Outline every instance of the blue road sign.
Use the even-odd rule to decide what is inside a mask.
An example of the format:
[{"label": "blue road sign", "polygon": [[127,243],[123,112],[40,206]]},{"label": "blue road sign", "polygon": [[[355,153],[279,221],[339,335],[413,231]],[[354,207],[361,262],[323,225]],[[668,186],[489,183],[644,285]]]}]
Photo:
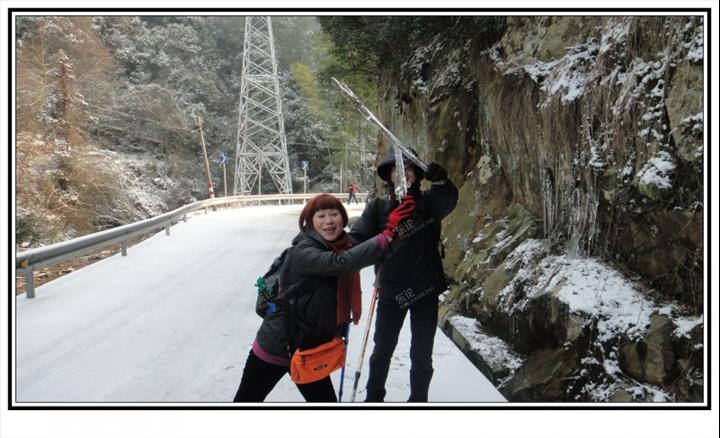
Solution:
[{"label": "blue road sign", "polygon": [[302,170],[307,171],[309,167],[308,161],[304,161],[304,159],[301,163]]},{"label": "blue road sign", "polygon": [[218,160],[219,164],[223,164],[222,165],[226,164],[229,160],[229,159],[225,153],[221,153]]}]

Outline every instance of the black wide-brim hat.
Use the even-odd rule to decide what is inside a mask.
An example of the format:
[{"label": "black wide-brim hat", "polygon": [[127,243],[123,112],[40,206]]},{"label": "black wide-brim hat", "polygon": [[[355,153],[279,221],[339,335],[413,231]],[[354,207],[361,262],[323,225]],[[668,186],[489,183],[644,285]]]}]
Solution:
[{"label": "black wide-brim hat", "polygon": [[[390,172],[395,163],[395,159],[394,150],[391,148],[386,154],[382,162],[377,166],[377,174],[383,181],[391,183]],[[406,166],[412,166],[416,175],[416,181],[418,182],[422,180],[424,176],[424,171],[419,167],[404,156]],[[419,154],[412,148],[408,148],[417,156]]]}]

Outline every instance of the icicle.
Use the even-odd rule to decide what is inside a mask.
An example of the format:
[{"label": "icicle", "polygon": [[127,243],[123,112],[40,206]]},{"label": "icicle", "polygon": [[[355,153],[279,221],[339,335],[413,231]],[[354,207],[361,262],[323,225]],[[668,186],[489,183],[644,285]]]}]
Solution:
[{"label": "icicle", "polygon": [[543,212],[543,224],[544,238],[547,243],[547,252],[549,256],[551,245],[551,234],[556,222],[556,209],[555,182],[552,170],[546,167],[542,172],[541,178],[543,182],[542,186]]}]

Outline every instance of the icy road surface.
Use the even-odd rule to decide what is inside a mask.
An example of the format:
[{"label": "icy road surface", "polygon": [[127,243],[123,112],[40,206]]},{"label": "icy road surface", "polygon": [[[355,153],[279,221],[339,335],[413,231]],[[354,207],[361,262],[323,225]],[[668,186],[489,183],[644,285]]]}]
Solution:
[{"label": "icy road surface", "polygon": [[[301,206],[264,206],[195,215],[172,227],[170,237],[163,231],[128,249],[128,257],[115,255],[39,287],[32,301],[21,295],[16,298],[16,396],[17,402],[230,402],[237,388],[247,355],[261,320],[254,314],[255,290],[253,284],[297,232],[297,219]],[[491,402],[506,400],[439,329],[435,341],[434,360],[435,374],[430,390],[430,402]],[[407,319],[392,363],[387,386],[387,401],[405,402],[409,394],[409,323]],[[373,271],[371,267],[362,271],[364,309],[363,320],[351,329],[343,400],[348,401],[372,293]],[[287,375],[270,394],[267,401],[280,402],[304,401]],[[357,401],[363,400],[368,361],[372,348],[372,333],[366,353]],[[340,375],[338,370],[332,375],[337,391]],[[353,206],[349,214],[359,215],[361,207]]]}]

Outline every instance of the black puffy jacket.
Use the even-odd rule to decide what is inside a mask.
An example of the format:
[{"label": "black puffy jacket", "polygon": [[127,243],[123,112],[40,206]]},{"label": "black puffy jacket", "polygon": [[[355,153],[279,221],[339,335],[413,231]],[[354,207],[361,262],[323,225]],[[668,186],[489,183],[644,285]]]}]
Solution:
[{"label": "black puffy jacket", "polygon": [[[297,308],[303,313],[309,305],[314,308],[306,314],[312,315],[304,323],[308,326],[307,335],[296,346],[302,348],[312,348],[330,340],[337,335],[336,318],[337,276],[358,271],[377,262],[383,252],[374,238],[339,253],[334,252],[316,231],[309,229],[299,233],[292,241],[293,248],[286,260],[287,271],[281,276],[281,294],[287,288],[299,284]],[[265,316],[255,339],[265,351],[276,356],[289,357],[288,336],[281,307],[278,311]]]},{"label": "black puffy jacket", "polygon": [[[380,299],[394,299],[402,308],[438,295],[447,289],[440,253],[440,244],[441,222],[456,206],[458,198],[458,190],[451,181],[446,180],[442,183],[434,183],[429,190],[421,192],[417,189],[416,200],[416,217],[412,219],[411,226],[403,227],[404,238],[394,240],[391,245],[381,264],[380,282]],[[354,242],[363,242],[385,229],[388,217],[395,204],[389,199],[376,198],[367,205],[361,217],[353,225],[349,235]],[[378,264],[376,273],[380,268]]]}]

